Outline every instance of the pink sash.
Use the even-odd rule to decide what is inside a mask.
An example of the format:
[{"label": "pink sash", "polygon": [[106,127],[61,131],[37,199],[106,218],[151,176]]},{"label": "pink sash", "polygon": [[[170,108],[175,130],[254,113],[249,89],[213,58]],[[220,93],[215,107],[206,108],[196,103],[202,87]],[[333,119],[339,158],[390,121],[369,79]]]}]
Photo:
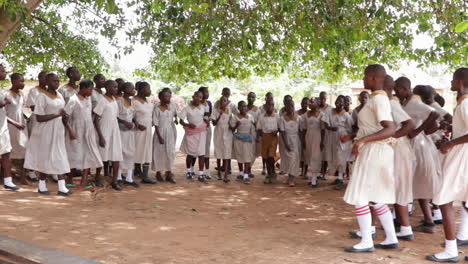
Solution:
[{"label": "pink sash", "polygon": [[188,127],[184,127],[186,135],[188,136],[192,136],[203,132],[206,131],[207,126],[205,122],[203,124],[193,129]]}]

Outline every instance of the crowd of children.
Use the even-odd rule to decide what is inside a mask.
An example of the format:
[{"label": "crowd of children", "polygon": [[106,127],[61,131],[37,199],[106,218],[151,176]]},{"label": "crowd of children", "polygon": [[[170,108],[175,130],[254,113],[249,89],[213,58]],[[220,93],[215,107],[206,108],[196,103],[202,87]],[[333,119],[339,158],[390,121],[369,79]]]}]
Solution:
[{"label": "crowd of children", "polygon": [[[185,131],[180,149],[186,156],[186,179],[207,183],[212,177],[210,171],[210,150],[212,140],[218,180],[229,183],[232,172],[232,160],[236,160],[239,168],[238,181],[249,184],[254,176],[251,169],[256,159],[261,156],[265,185],[277,182],[277,171],[287,176],[287,184],[292,187],[298,178],[308,179],[310,187],[318,187],[318,179],[327,179],[327,175],[336,175],[335,189],[345,188],[345,178],[350,179],[344,197],[344,201],[355,206],[360,230],[350,234],[362,242],[345,250],[349,252],[373,252],[375,248],[392,249],[399,247],[398,239],[414,240],[414,230],[433,234],[435,224],[444,224],[446,237],[445,250],[427,258],[439,262],[458,262],[457,246],[468,246],[468,212],[465,203],[468,199],[468,78],[468,68],[459,68],[453,75],[452,90],[457,92],[457,105],[453,116],[443,109],[443,98],[429,85],[417,85],[412,89],[410,79],[403,77],[393,80],[379,64],[366,67],[364,81],[365,91],[359,94],[360,105],[351,110],[351,97],[339,95],[332,106],[327,104],[327,95],[324,91],[316,98],[303,98],[297,111],[291,95],[284,96],[282,107],[275,107],[272,93],[267,93],[263,105],[255,106],[256,94],[250,91],[246,100],[233,104],[229,88],[224,88],[220,97],[211,103],[208,87],[200,87],[182,110],[171,101],[172,91],[166,87],[158,93],[159,103],[153,104],[149,99],[151,88],[148,82],[131,83],[120,79],[108,80],[100,73],[92,79],[82,79],[79,69],[70,66],[66,72],[69,81],[61,87],[58,74],[43,72],[38,74],[39,84],[30,90],[26,99],[21,92],[25,85],[23,76],[18,73],[11,74],[11,89],[0,92],[0,150],[4,187],[13,190],[19,189],[12,181],[12,165],[16,166],[20,182],[37,181],[39,194],[49,194],[46,182],[48,176],[58,183],[58,194],[67,196],[76,188],[91,190],[96,187],[102,187],[107,176],[114,190],[122,190],[123,185],[139,187],[133,176],[141,177],[141,183],[152,184],[162,181],[177,183],[173,171],[176,149],[177,125],[181,125]],[[422,224],[412,229],[408,217],[413,200],[418,200],[425,219]],[[454,200],[463,202],[461,227],[456,235],[453,205]],[[387,235],[384,241],[374,245],[375,230],[374,221],[378,217]],[[3,66],[0,66],[0,80],[5,80],[7,75]],[[81,184],[77,187],[72,179],[81,175]],[[23,112],[27,107],[33,112],[28,119]],[[394,205],[395,222],[388,205]],[[150,175],[150,168],[156,172],[155,180]],[[93,181],[88,179],[94,171]]]}]

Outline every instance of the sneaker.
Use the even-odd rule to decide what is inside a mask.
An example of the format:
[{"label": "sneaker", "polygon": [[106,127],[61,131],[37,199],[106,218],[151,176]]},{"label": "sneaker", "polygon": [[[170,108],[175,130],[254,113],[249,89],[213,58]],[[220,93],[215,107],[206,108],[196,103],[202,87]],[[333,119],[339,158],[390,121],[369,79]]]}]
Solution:
[{"label": "sneaker", "polygon": [[245,178],[247,179],[243,179],[243,183],[249,185],[247,184],[251,184],[250,178]]},{"label": "sneaker", "polygon": [[141,186],[135,182],[131,182],[125,181],[124,184],[127,185],[137,188],[138,188]]},{"label": "sneaker", "polygon": [[206,179],[203,175],[199,175],[201,176],[198,176],[198,181],[204,183],[206,183]]},{"label": "sneaker", "polygon": [[194,178],[192,173],[191,172],[187,172],[186,174],[186,178],[189,180],[193,180]]},{"label": "sneaker", "polygon": [[208,180],[211,180],[213,178],[209,175],[204,175],[204,178]]}]

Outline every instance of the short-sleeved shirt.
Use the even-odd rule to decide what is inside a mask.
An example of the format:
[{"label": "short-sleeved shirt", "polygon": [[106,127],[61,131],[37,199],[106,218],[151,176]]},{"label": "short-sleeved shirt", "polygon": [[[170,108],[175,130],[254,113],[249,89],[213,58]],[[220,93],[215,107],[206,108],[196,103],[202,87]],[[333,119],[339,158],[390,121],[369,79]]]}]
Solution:
[{"label": "short-sleeved shirt", "polygon": [[457,100],[458,105],[455,109],[455,112],[453,118],[452,128],[453,138],[455,139],[465,135],[468,133],[468,96],[464,95]]},{"label": "short-sleeved shirt", "polygon": [[397,127],[401,127],[400,126],[401,123],[411,119],[411,118],[406,112],[401,105],[398,98],[394,97],[393,97],[390,102],[391,103],[392,115],[392,116]]},{"label": "short-sleeved shirt", "polygon": [[408,114],[411,118],[415,124],[416,127],[419,127],[429,116],[435,110],[431,107],[422,102],[421,98],[417,95],[413,95],[404,105],[403,108]]},{"label": "short-sleeved shirt", "polygon": [[274,113],[270,116],[265,113],[261,113],[259,117],[257,124],[257,130],[262,130],[263,133],[273,133],[278,132],[279,127],[278,126],[279,118],[278,114]]},{"label": "short-sleeved shirt", "polygon": [[180,119],[188,121],[188,123],[192,124],[198,127],[199,126],[203,124],[204,120],[205,108],[203,105],[195,106],[191,104],[190,104],[185,107],[182,110],[178,115]]},{"label": "short-sleeved shirt", "polygon": [[358,139],[362,138],[371,134],[376,133],[384,128],[379,124],[383,121],[393,121],[392,113],[391,108],[390,101],[387,95],[384,91],[379,90],[373,92],[370,97],[369,101],[367,103],[358,114],[358,124],[359,130],[357,136]]}]

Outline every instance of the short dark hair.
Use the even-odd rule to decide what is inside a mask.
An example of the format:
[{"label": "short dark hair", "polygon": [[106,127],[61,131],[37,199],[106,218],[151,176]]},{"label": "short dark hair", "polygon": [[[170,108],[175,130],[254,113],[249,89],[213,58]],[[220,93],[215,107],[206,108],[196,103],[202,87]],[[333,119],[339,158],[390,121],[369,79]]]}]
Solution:
[{"label": "short dark hair", "polygon": [[23,76],[21,73],[14,73],[10,75],[10,80],[12,81],[21,79]]},{"label": "short dark hair", "polygon": [[71,77],[70,76],[72,72],[72,71],[77,70],[79,69],[73,66],[72,67],[68,67],[66,70],[66,73],[67,77]]},{"label": "short dark hair", "polygon": [[84,89],[92,87],[94,87],[94,82],[89,79],[84,79],[80,81],[79,85],[80,89]]},{"label": "short dark hair", "polygon": [[468,87],[468,68],[466,67],[461,67],[463,68],[458,68],[454,73],[454,79],[458,80],[462,80],[463,81],[463,85],[464,87]]}]

